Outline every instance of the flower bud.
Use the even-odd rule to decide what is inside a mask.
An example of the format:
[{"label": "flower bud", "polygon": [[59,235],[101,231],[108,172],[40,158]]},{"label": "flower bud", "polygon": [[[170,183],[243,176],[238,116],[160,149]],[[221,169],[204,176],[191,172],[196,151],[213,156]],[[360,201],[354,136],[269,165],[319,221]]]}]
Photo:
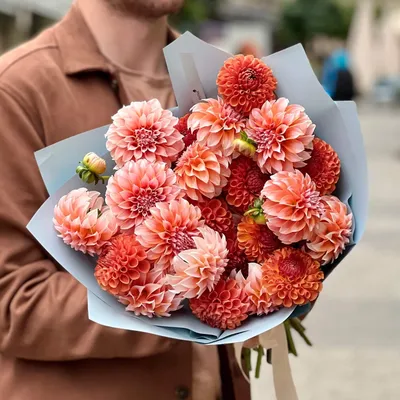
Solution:
[{"label": "flower bud", "polygon": [[90,152],[84,156],[82,163],[89,171],[98,175],[99,175],[103,174],[106,170],[106,161],[93,152]]},{"label": "flower bud", "polygon": [[245,156],[251,158],[255,155],[256,147],[251,143],[245,140],[241,139],[237,139],[233,141],[235,148],[236,151]]}]

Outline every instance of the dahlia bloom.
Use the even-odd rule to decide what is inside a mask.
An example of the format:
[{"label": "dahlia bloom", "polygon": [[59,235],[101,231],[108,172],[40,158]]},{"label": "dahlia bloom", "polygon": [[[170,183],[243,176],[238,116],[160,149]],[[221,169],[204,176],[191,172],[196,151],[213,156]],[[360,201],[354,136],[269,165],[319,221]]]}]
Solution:
[{"label": "dahlia bloom", "polygon": [[241,155],[240,157],[234,160],[231,165],[231,175],[225,190],[227,192],[226,199],[229,204],[241,212],[247,211],[248,209],[260,195],[262,189],[265,183],[269,179],[269,175],[263,174],[255,162],[248,158]]},{"label": "dahlia bloom", "polygon": [[246,132],[249,138],[257,143],[257,148],[255,157],[258,165],[263,173],[273,173],[283,171],[292,171],[296,168],[304,167],[309,159],[313,147],[313,143],[315,126],[305,112],[303,107],[299,105],[289,105],[289,100],[281,98],[275,101],[268,101],[263,104],[261,108],[254,109],[251,113],[247,125]]},{"label": "dahlia bloom", "polygon": [[172,287],[174,291],[181,294],[186,298],[192,298],[201,296],[207,290],[212,291],[220,279],[228,262],[227,255],[228,255],[227,244],[225,237],[209,227],[199,228],[201,236],[193,238],[195,245],[195,249],[186,250],[179,253],[173,260],[173,266],[174,274],[167,277],[167,281]]},{"label": "dahlia bloom", "polygon": [[73,190],[61,198],[54,209],[53,223],[59,237],[63,239],[64,243],[70,246],[75,250],[92,255],[100,254],[103,248],[118,231],[118,227],[117,222],[109,208],[103,205],[104,201],[96,191],[89,191],[85,188]]},{"label": "dahlia bloom", "polygon": [[189,113],[184,116],[180,118],[176,126],[175,127],[183,136],[183,141],[185,145],[185,147],[189,147],[195,140],[196,142],[197,134],[197,130],[193,131],[190,130],[188,126],[188,119],[190,115]]},{"label": "dahlia bloom", "polygon": [[206,291],[198,298],[194,298],[190,300],[190,307],[194,315],[209,326],[223,330],[230,329],[234,329],[241,325],[244,320],[247,319],[250,305],[249,301],[245,292],[240,285],[235,279],[229,278],[226,280],[222,279],[218,282],[213,291]]},{"label": "dahlia bloom", "polygon": [[218,75],[217,80],[218,92],[223,97],[224,101],[243,114],[248,115],[253,108],[260,107],[268,100],[270,101],[275,99],[275,92],[277,85],[277,81],[270,68],[259,59],[251,55],[244,56],[242,55],[237,55],[226,60]]},{"label": "dahlia bloom", "polygon": [[167,202],[157,203],[156,206],[150,209],[150,216],[144,221],[142,225],[136,227],[135,232],[138,240],[147,251],[149,261],[154,261],[156,269],[164,273],[171,270],[171,264],[174,257],[182,251],[195,248],[194,237],[200,234],[199,228],[204,227],[204,222],[201,218],[201,211],[198,207],[191,205],[186,199],[180,199]]},{"label": "dahlia bloom", "polygon": [[179,186],[186,194],[191,199],[200,202],[217,197],[221,194],[223,188],[227,183],[229,175],[230,177],[229,159],[223,156],[220,151],[212,150],[205,146],[199,143],[194,143],[184,152],[178,161],[175,171],[177,178],[177,182]]},{"label": "dahlia bloom", "polygon": [[197,141],[211,149],[221,151],[225,157],[231,156],[234,150],[234,141],[239,135],[242,129],[244,129],[246,122],[242,115],[233,109],[229,104],[225,104],[221,98],[217,100],[210,98],[203,101],[193,106],[191,114],[188,119],[188,127],[193,131],[197,131]]},{"label": "dahlia bloom", "polygon": [[267,291],[265,286],[262,283],[262,269],[260,265],[253,263],[249,264],[249,271],[247,279],[245,281],[245,291],[249,299],[250,303],[250,313],[253,314],[262,315],[266,315],[277,310],[279,307],[274,306],[270,296]]},{"label": "dahlia bloom", "polygon": [[340,167],[341,165],[340,160],[337,154],[329,144],[318,138],[314,138],[313,145],[313,150],[311,154],[311,159],[307,161],[307,166],[302,169],[303,174],[308,174],[314,182],[318,191],[319,191],[321,196],[333,193],[336,188],[336,185],[339,179],[340,173]]},{"label": "dahlia bloom", "polygon": [[124,164],[132,160],[136,161],[144,158],[150,162],[160,161],[169,164],[176,160],[179,154],[184,149],[183,137],[175,128],[179,118],[174,117],[171,112],[162,108],[160,103],[156,98],[149,101],[137,102],[133,102],[128,106],[124,106],[112,117],[113,121],[106,135],[107,140],[106,146],[118,168],[122,168]]},{"label": "dahlia bloom", "polygon": [[295,305],[304,305],[315,300],[321,291],[323,286],[324,275],[320,268],[320,263],[301,250],[289,247],[285,247],[274,252],[262,266],[262,286],[266,288],[267,293],[271,296],[271,301],[275,307],[283,306],[289,308]]},{"label": "dahlia bloom", "polygon": [[112,238],[109,245],[104,250],[98,259],[94,274],[101,288],[106,291],[114,295],[122,295],[126,294],[134,283],[141,275],[149,272],[151,265],[147,259],[147,255],[144,249],[137,240],[135,235],[117,235]]},{"label": "dahlia bloom", "polygon": [[201,210],[206,225],[220,233],[227,233],[233,229],[233,219],[232,214],[229,210],[227,205],[224,200],[220,199],[211,199],[213,200],[208,200],[202,203],[198,203],[198,205]]},{"label": "dahlia bloom", "polygon": [[228,263],[225,269],[225,275],[229,276],[232,271],[241,271],[246,278],[248,274],[248,260],[246,255],[244,251],[240,248],[236,237],[236,232],[235,237],[227,239],[227,247],[229,252],[228,255]]},{"label": "dahlia bloom", "polygon": [[265,225],[258,224],[250,217],[246,215],[238,226],[238,230],[237,239],[239,248],[244,251],[249,261],[253,261],[261,263],[265,261],[273,251],[279,248],[282,244],[275,234]]},{"label": "dahlia bloom", "polygon": [[182,306],[183,297],[173,292],[170,286],[164,283],[164,278],[156,271],[150,271],[149,273],[141,275],[126,295],[119,297],[119,301],[126,306],[126,311],[134,312],[137,316],[142,315],[151,318],[155,316],[158,317],[169,317],[172,312],[179,310]]},{"label": "dahlia bloom", "polygon": [[135,226],[140,225],[143,221],[150,213],[150,209],[158,202],[168,202],[184,195],[176,184],[176,177],[173,171],[164,163],[158,162],[152,163],[144,159],[136,162],[134,161],[128,162],[111,177],[107,185],[106,198],[107,203],[123,231],[131,232]]},{"label": "dahlia bloom", "polygon": [[271,180],[267,181],[261,193],[261,196],[264,202],[262,207],[267,220],[267,224],[271,231],[275,233],[284,244],[292,244],[310,238],[315,227],[320,218],[322,211],[321,201],[315,185],[307,174],[304,176],[298,169],[294,172],[283,171],[271,176]]},{"label": "dahlia bloom", "polygon": [[348,212],[346,205],[337,198],[333,196],[324,196],[321,200],[323,207],[323,212],[321,218],[314,229],[311,241],[307,243],[308,253],[315,259],[319,261],[324,265],[328,264],[338,258],[345,248],[346,245],[349,244],[352,231],[352,214]]}]

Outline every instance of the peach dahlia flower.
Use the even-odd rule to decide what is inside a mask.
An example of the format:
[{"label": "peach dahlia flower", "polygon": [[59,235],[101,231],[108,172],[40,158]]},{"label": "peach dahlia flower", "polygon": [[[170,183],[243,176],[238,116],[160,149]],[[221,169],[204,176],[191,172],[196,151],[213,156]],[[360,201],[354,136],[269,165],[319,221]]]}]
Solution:
[{"label": "peach dahlia flower", "polygon": [[89,191],[85,188],[73,190],[61,198],[54,209],[53,223],[58,235],[64,242],[75,250],[92,255],[100,254],[103,248],[118,231],[118,226],[116,220],[108,207],[104,206],[104,200],[100,197],[100,193],[95,191]]}]

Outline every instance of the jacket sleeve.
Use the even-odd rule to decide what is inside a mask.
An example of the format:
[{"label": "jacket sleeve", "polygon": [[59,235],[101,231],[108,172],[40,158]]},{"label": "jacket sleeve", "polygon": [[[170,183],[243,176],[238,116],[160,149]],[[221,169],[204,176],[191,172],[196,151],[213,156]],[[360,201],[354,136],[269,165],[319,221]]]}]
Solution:
[{"label": "jacket sleeve", "polygon": [[173,345],[174,341],[154,335],[119,330],[98,325],[88,320],[87,311],[86,289],[67,273],[59,271],[25,227],[32,216],[46,199],[47,194],[34,158],[33,152],[44,146],[40,118],[36,113],[27,111],[7,88],[7,92],[0,86],[0,158],[1,162],[0,185],[0,352],[8,356],[27,359],[51,361],[71,360],[91,358],[128,358],[143,357],[166,351]]}]

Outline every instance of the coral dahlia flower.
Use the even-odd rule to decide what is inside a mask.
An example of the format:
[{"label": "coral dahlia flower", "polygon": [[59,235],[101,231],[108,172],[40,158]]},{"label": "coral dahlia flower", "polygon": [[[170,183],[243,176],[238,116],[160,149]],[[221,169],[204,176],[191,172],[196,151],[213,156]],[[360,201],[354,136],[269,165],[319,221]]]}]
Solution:
[{"label": "coral dahlia flower", "polygon": [[153,100],[140,102],[133,102],[128,106],[124,106],[112,117],[113,121],[106,135],[107,140],[106,146],[118,168],[122,168],[124,164],[132,160],[136,161],[144,158],[151,162],[159,161],[167,163],[169,165],[176,160],[179,154],[184,148],[183,136],[179,133],[175,127],[178,121],[169,110],[164,110],[157,99],[151,99]]},{"label": "coral dahlia flower", "polygon": [[283,171],[271,176],[271,180],[267,181],[261,193],[261,196],[264,202],[262,207],[267,220],[267,224],[271,231],[275,233],[284,244],[292,244],[310,238],[315,227],[320,218],[322,211],[322,206],[319,194],[316,190],[315,184],[308,175],[303,175],[298,169],[294,172]]},{"label": "coral dahlia flower", "polygon": [[233,109],[229,104],[225,104],[221,98],[217,100],[210,98],[203,101],[193,106],[191,114],[188,119],[188,127],[193,131],[197,131],[197,141],[205,145],[211,149],[220,150],[224,156],[228,156],[232,155],[235,146],[233,142],[239,136],[242,129],[244,129],[246,122],[242,115]]},{"label": "coral dahlia flower", "polygon": [[227,205],[225,201],[221,199],[211,199],[213,200],[208,200],[202,203],[198,203],[199,208],[201,209],[202,215],[205,221],[206,225],[220,233],[226,233],[230,232],[233,228],[233,218],[232,214],[229,210]]},{"label": "coral dahlia flower", "polygon": [[270,296],[267,291],[266,287],[262,284],[262,269],[259,264],[251,263],[249,266],[249,271],[247,279],[245,281],[245,291],[249,299],[250,303],[250,312],[253,314],[262,315],[266,315],[277,310],[279,308],[274,305]]},{"label": "coral dahlia flower", "polygon": [[158,317],[169,317],[172,312],[179,310],[182,306],[183,297],[173,292],[170,286],[164,283],[164,279],[157,271],[152,271],[149,273],[141,275],[126,295],[120,297],[119,300],[122,304],[126,305],[126,311],[130,311],[135,313],[138,316],[142,315],[151,318],[155,316]]},{"label": "coral dahlia flower", "polygon": [[238,230],[237,239],[239,248],[244,251],[249,261],[253,261],[261,263],[265,261],[273,251],[279,248],[282,244],[276,235],[265,225],[261,225],[256,223],[253,218],[246,216],[238,226]]},{"label": "coral dahlia flower", "polygon": [[295,305],[304,305],[315,300],[321,291],[323,286],[324,275],[320,268],[320,263],[301,250],[289,247],[285,247],[274,252],[262,266],[262,284],[266,289],[271,298],[273,305],[278,307],[283,306],[289,308]]},{"label": "coral dahlia flower", "polygon": [[173,266],[174,274],[167,277],[167,281],[173,288],[173,290],[187,298],[192,298],[201,296],[207,290],[213,290],[215,286],[220,279],[228,262],[227,256],[228,254],[226,238],[209,227],[199,228],[201,236],[193,238],[195,245],[195,249],[186,250],[179,253],[173,260]]},{"label": "coral dahlia flower", "polygon": [[150,213],[150,209],[158,202],[168,202],[184,195],[176,184],[176,177],[173,171],[164,163],[159,162],[153,163],[143,159],[136,162],[134,161],[128,162],[111,177],[107,185],[106,198],[107,203],[110,207],[122,230],[131,233],[136,225],[140,225],[143,221]]},{"label": "coral dahlia flower", "polygon": [[259,59],[251,55],[237,55],[226,60],[218,75],[217,80],[218,91],[225,101],[238,111],[246,115],[250,113],[253,108],[261,107],[268,99],[270,101],[275,99],[275,92],[277,85],[277,81],[270,68]]},{"label": "coral dahlia flower", "polygon": [[149,260],[154,261],[155,265],[155,269],[165,273],[171,270],[171,263],[174,257],[182,251],[195,248],[194,237],[200,234],[199,228],[204,227],[204,222],[201,218],[201,211],[198,207],[191,205],[185,198],[168,202],[157,203],[156,206],[150,209],[150,216],[144,221],[142,225],[136,227],[135,232],[138,240],[147,251]]},{"label": "coral dahlia flower", "polygon": [[329,144],[318,138],[314,138],[313,145],[313,150],[311,154],[311,159],[307,161],[307,165],[302,170],[303,174],[308,174],[315,183],[317,189],[320,193],[321,196],[333,193],[336,188],[336,185],[339,179],[340,173],[340,167],[341,165],[340,160],[337,154]]},{"label": "coral dahlia flower", "polygon": [[232,162],[230,169],[231,169],[231,175],[225,190],[227,192],[226,199],[229,204],[241,212],[247,211],[248,209],[260,195],[265,183],[269,179],[269,175],[263,174],[255,162],[248,158],[243,156],[241,156]]},{"label": "coral dahlia flower", "polygon": [[244,320],[247,319],[250,305],[247,295],[239,283],[235,279],[229,278],[226,280],[222,279],[218,282],[213,291],[206,291],[198,298],[194,298],[190,300],[190,307],[194,315],[202,321],[214,328],[218,328],[222,330],[230,329],[234,329],[241,325]]},{"label": "coral dahlia flower", "polygon": [[144,249],[137,240],[135,235],[117,235],[110,240],[110,244],[104,250],[98,259],[94,274],[101,288],[106,291],[114,295],[123,295],[129,292],[132,285],[141,275],[149,272],[151,265],[147,259],[147,255]]},{"label": "coral dahlia flower", "polygon": [[186,194],[190,199],[201,202],[207,199],[211,199],[220,195],[227,182],[230,175],[229,163],[229,159],[223,156],[219,150],[211,150],[207,147],[199,143],[194,143],[184,152],[178,161],[175,171],[177,178],[177,182],[180,188],[184,190]]},{"label": "coral dahlia flower", "polygon": [[61,198],[54,209],[53,223],[58,235],[64,242],[75,250],[92,255],[100,254],[103,248],[118,231],[118,227],[117,222],[109,208],[104,205],[104,200],[100,197],[100,193],[95,191],[89,191],[85,188],[73,190]]},{"label": "coral dahlia flower", "polygon": [[246,132],[249,138],[257,143],[257,148],[255,157],[258,165],[263,173],[273,173],[283,171],[292,171],[296,168],[304,167],[309,159],[313,147],[313,143],[315,126],[305,112],[303,107],[299,105],[289,105],[289,100],[283,98],[277,99],[279,100],[264,103],[261,108],[254,109],[251,113],[247,125]]},{"label": "coral dahlia flower", "polygon": [[318,260],[324,265],[328,264],[338,258],[345,248],[346,245],[349,244],[352,231],[352,214],[347,211],[347,206],[334,196],[324,196],[321,200],[323,207],[323,212],[321,218],[314,229],[311,241],[307,244],[308,252],[313,258]]}]

